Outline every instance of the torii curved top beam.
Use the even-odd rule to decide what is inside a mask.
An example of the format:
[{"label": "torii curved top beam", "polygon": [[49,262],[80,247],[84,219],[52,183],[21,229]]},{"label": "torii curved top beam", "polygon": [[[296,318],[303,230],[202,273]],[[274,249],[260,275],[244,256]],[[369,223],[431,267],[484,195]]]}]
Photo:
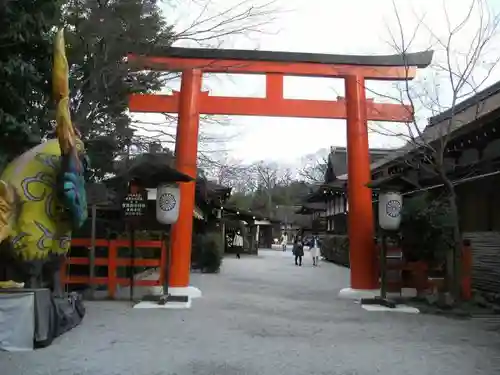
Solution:
[{"label": "torii curved top beam", "polygon": [[433,51],[426,51],[401,55],[380,55],[376,56],[364,55],[347,55],[245,50],[166,47],[141,47],[127,56],[134,69],[146,69],[176,71],[181,71],[185,69],[201,69],[206,72],[219,73],[245,73],[249,74],[276,73],[295,75],[329,77],[340,77],[348,75],[359,75],[368,79],[387,80],[413,79],[417,68],[425,68],[430,64],[433,56]]},{"label": "torii curved top beam", "polygon": [[397,67],[408,66],[413,66],[419,68],[425,68],[429,66],[433,57],[433,50],[405,54],[387,55],[348,55],[316,53],[287,52],[279,51],[248,50],[232,49],[187,48],[178,47],[149,47],[143,51],[135,53],[143,54],[143,52],[149,56],[168,57],[174,57],[188,59],[240,60],[245,61],[291,62],[306,63],[370,66],[393,66]]}]

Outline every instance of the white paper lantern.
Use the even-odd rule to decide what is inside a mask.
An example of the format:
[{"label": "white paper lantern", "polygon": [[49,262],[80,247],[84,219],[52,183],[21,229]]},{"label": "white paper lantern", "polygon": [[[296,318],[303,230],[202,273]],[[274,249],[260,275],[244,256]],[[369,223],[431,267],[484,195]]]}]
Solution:
[{"label": "white paper lantern", "polygon": [[166,184],[158,186],[156,196],[156,217],[158,221],[162,224],[172,224],[177,222],[179,216],[180,196],[180,192],[178,187],[173,185],[167,185]]},{"label": "white paper lantern", "polygon": [[396,192],[381,192],[379,196],[378,210],[379,214],[379,224],[382,229],[387,230],[398,230],[401,222],[402,199],[403,201],[402,195]]}]

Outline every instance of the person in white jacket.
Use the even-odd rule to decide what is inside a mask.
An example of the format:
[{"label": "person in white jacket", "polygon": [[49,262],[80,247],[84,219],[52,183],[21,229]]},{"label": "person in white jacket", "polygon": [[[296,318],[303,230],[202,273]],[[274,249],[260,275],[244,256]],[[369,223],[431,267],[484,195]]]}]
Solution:
[{"label": "person in white jacket", "polygon": [[313,236],[310,242],[310,248],[311,256],[313,261],[313,265],[314,267],[319,266],[319,262],[320,250],[321,243],[318,235],[317,234],[313,234]]},{"label": "person in white jacket", "polygon": [[243,238],[241,235],[240,231],[238,230],[234,237],[233,242],[233,246],[235,249],[237,258],[240,259],[240,254],[242,250],[243,246]]},{"label": "person in white jacket", "polygon": [[286,232],[283,232],[281,239],[281,244],[283,253],[284,252],[286,252],[286,249],[288,241],[288,236]]}]

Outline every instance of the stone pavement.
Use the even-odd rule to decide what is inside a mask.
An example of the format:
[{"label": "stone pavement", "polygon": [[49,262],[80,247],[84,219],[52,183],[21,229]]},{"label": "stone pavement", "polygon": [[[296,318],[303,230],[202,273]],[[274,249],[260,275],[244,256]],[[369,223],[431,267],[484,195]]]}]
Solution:
[{"label": "stone pavement", "polygon": [[217,275],[192,275],[192,284],[201,288],[205,296],[194,301],[192,310],[133,310],[128,302],[87,302],[88,313],[82,325],[55,341],[51,347],[29,353],[0,353],[0,375],[193,375],[197,374],[210,375],[302,375],[313,374],[344,375],[403,374],[428,375],[490,375],[500,373],[500,334],[485,329],[476,323],[435,316],[384,312],[367,312],[352,301],[339,300],[336,293],[348,283],[348,270],[323,262],[319,268],[313,268],[307,252],[303,268],[294,266],[291,252],[260,251],[259,257],[225,258],[221,273]]}]

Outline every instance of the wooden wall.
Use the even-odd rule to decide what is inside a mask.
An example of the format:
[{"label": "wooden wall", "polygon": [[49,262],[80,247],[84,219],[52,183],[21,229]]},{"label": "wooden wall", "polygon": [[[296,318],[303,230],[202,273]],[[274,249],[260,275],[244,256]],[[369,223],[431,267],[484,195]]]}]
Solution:
[{"label": "wooden wall", "polygon": [[465,183],[456,187],[458,210],[459,208],[460,222],[462,232],[500,231],[500,175],[496,175],[478,180]]},{"label": "wooden wall", "polygon": [[456,187],[458,205],[461,223],[461,229],[465,238],[470,240],[473,253],[473,269],[472,274],[473,288],[487,292],[500,294],[500,174],[460,185]]},{"label": "wooden wall", "polygon": [[464,232],[464,238],[470,239],[473,255],[472,284],[473,288],[481,291],[500,294],[500,232]]}]

